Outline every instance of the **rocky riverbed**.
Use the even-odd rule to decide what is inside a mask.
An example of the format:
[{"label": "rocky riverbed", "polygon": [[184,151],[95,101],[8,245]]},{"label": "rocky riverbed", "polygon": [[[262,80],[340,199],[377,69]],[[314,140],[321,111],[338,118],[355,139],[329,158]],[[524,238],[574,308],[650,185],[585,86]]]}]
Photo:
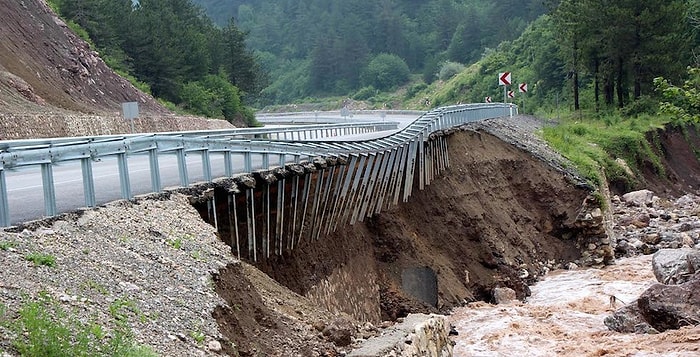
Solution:
[{"label": "rocky riverbed", "polygon": [[[659,331],[646,325],[643,319],[626,324],[632,331],[620,332],[612,331],[616,320],[631,321],[627,310],[638,305],[637,299],[652,286],[663,289],[658,280],[674,283],[682,281],[669,281],[669,277],[685,276],[683,281],[692,280],[692,274],[681,273],[683,268],[693,270],[686,253],[697,254],[700,241],[700,196],[686,195],[676,199],[662,199],[647,190],[621,197],[615,196],[612,200],[615,221],[614,230],[618,239],[616,264],[602,268],[581,269],[574,266],[569,270],[554,271],[532,287],[532,295],[524,302],[513,302],[496,305],[473,303],[455,310],[450,319],[460,334],[452,339],[456,342],[454,356],[490,356],[513,355],[544,356],[697,356],[700,352],[700,326],[694,326],[692,302],[682,328]],[[662,268],[661,258],[671,253],[677,255],[674,261]],[[657,326],[659,321],[651,320],[650,325]],[[674,308],[680,305],[674,301]],[[667,287],[675,289],[679,285]]]}]

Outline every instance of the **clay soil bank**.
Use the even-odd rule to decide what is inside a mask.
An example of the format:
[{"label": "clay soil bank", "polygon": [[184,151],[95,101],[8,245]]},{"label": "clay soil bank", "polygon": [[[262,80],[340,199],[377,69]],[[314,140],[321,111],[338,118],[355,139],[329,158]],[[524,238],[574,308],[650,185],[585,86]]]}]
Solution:
[{"label": "clay soil bank", "polygon": [[[530,153],[481,130],[458,131],[449,137],[450,168],[422,191],[416,190],[408,202],[354,225],[341,228],[330,236],[316,241],[304,241],[293,252],[258,263],[257,267],[281,284],[329,311],[333,315],[344,315],[355,321],[377,323],[405,316],[410,312],[448,312],[454,307],[473,301],[491,301],[494,287],[511,287],[521,300],[530,294],[528,286],[547,271],[581,258],[574,222],[591,191],[571,181],[569,174],[559,171]],[[429,266],[436,273],[438,282],[438,305],[430,306],[402,290],[401,275],[404,269]],[[241,332],[237,334],[231,329],[228,337],[242,345],[254,346],[252,338]],[[240,273],[232,271],[221,275],[221,286],[235,286]],[[246,324],[233,316],[219,316],[219,324],[226,326]],[[246,306],[254,299],[236,297],[229,293],[229,305]],[[252,324],[239,331],[262,329],[275,333],[262,324]],[[262,286],[260,294],[265,295],[266,288]]]}]

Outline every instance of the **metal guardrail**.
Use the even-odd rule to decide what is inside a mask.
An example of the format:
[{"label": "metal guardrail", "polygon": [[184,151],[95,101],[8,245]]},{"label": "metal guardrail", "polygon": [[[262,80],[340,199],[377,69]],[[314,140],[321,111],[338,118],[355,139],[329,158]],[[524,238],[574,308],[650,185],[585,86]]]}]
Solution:
[{"label": "metal guardrail", "polygon": [[[320,156],[349,156],[374,155],[400,149],[402,158],[407,166],[404,174],[413,176],[417,158],[420,177],[420,189],[433,178],[425,166],[431,164],[424,159],[424,144],[431,133],[474,121],[517,114],[517,107],[510,104],[496,103],[491,104],[470,104],[438,108],[422,115],[411,124],[401,130],[382,137],[369,140],[338,142],[327,140],[334,136],[395,129],[398,124],[390,122],[369,122],[323,125],[309,125],[292,128],[253,128],[229,130],[178,132],[141,135],[107,136],[47,139],[0,141],[0,226],[10,226],[10,215],[6,171],[25,166],[39,166],[41,170],[45,212],[46,216],[57,215],[56,196],[53,178],[53,165],[63,162],[80,160],[85,206],[92,207],[96,205],[92,162],[104,157],[116,157],[119,171],[121,198],[132,199],[129,171],[127,163],[128,157],[134,155],[148,155],[151,186],[152,192],[160,192],[163,188],[159,167],[159,154],[176,154],[180,184],[183,188],[191,184],[188,177],[186,153],[200,153],[204,179],[209,182],[213,179],[210,154],[219,153],[224,155],[225,176],[229,177],[238,172],[250,172],[254,171],[253,155],[262,160],[257,168],[267,169]],[[405,179],[404,200],[410,195],[412,179]],[[243,164],[237,172],[232,160],[235,155],[241,156]]]}]

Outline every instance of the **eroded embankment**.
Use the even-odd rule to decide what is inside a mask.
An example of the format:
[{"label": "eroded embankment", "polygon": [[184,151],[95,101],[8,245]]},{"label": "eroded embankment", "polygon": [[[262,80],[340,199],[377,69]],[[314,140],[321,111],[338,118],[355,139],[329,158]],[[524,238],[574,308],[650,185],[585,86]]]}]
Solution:
[{"label": "eroded embankment", "polygon": [[[415,192],[408,202],[353,226],[342,227],[330,236],[316,241],[302,241],[294,251],[257,264],[259,268],[284,285],[334,312],[345,312],[360,320],[376,321],[404,316],[410,311],[430,312],[437,309],[418,301],[402,291],[401,275],[405,268],[428,267],[436,272],[439,292],[438,309],[446,309],[471,300],[490,300],[493,287],[506,286],[514,289],[521,299],[530,293],[527,285],[550,268],[580,259],[590,243],[585,236],[592,233],[580,226],[582,205],[591,192],[569,181],[565,175],[530,154],[485,132],[468,130],[455,132],[449,139],[451,167],[423,191]],[[602,227],[593,230],[599,235]]]},{"label": "eroded embankment", "polygon": [[[677,126],[668,124],[666,127],[647,134],[647,140],[660,159],[659,163],[664,169],[664,173],[659,173],[652,163],[647,159],[639,163],[642,168],[642,178],[634,189],[648,189],[662,196],[680,196],[686,193],[696,192],[700,186],[700,163],[698,159],[700,151],[700,133],[696,125]],[[625,192],[614,192],[620,194]]]}]

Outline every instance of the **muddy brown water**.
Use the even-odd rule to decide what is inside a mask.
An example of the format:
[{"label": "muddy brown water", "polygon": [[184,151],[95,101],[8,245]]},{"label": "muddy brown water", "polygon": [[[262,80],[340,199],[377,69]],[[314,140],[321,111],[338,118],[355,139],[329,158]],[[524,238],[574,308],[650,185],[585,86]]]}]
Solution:
[{"label": "muddy brown water", "polygon": [[454,357],[480,356],[670,356],[681,357],[700,356],[700,327],[692,327],[651,335],[625,334],[609,331],[602,320],[613,311],[610,296],[616,296],[615,308],[620,308],[623,303],[633,303],[637,296],[656,281],[651,270],[651,255],[618,260],[615,265],[600,269],[585,269],[552,272],[531,288],[532,294],[525,303],[518,302],[505,305],[492,305],[484,303],[473,303],[466,307],[456,309],[450,319],[460,334],[452,339],[455,343]]}]

